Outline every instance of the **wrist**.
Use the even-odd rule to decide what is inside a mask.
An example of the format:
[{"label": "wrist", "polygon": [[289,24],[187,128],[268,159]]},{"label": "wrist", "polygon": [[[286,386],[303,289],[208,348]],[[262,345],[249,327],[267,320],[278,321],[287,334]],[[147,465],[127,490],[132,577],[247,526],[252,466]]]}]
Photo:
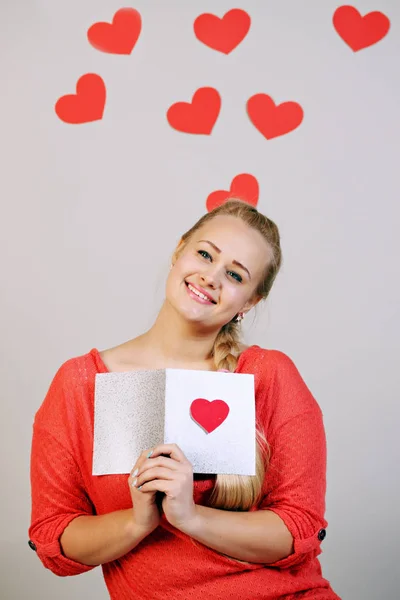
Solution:
[{"label": "wrist", "polygon": [[128,509],[127,514],[127,526],[126,530],[128,538],[136,545],[142,541],[148,535],[159,525],[155,524],[152,526],[146,526],[136,521],[134,513],[132,509]]},{"label": "wrist", "polygon": [[201,531],[203,522],[202,506],[195,504],[192,515],[187,519],[175,525],[175,527],[184,533],[192,537],[196,536],[199,531]]}]

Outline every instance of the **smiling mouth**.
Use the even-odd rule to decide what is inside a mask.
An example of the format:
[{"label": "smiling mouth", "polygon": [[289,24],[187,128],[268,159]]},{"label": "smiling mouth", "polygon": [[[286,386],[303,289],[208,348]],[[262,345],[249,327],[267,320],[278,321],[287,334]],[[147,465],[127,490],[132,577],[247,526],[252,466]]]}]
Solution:
[{"label": "smiling mouth", "polygon": [[186,281],[185,280],[185,284],[189,291],[194,294],[200,299],[208,302],[212,304],[216,304],[216,301],[215,301],[206,295],[200,292],[191,284]]}]

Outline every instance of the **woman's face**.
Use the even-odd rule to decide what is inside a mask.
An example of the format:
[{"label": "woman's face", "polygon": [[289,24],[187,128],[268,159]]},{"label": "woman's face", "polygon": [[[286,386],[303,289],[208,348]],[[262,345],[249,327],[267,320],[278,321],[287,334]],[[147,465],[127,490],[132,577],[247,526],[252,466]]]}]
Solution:
[{"label": "woman's face", "polygon": [[[218,215],[194,233],[191,239],[175,260],[167,281],[166,292],[167,299],[183,317],[192,322],[201,322],[212,328],[220,328],[231,320],[239,312],[249,310],[260,299],[253,296],[271,255],[270,248],[259,232],[249,227],[238,218],[227,215]],[[201,298],[188,286],[192,286],[209,298]]]}]

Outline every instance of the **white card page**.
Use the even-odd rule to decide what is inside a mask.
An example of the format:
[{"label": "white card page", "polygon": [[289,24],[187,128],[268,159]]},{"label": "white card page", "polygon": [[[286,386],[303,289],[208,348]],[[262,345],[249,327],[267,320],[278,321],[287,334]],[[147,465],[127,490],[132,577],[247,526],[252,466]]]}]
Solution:
[{"label": "white card page", "polygon": [[[190,370],[167,369],[166,378],[165,439],[166,443],[177,443],[191,462],[195,473],[210,474],[226,474],[255,475],[255,410],[254,375]],[[229,406],[229,415],[218,428],[208,434],[190,417],[190,405],[195,398],[202,398],[211,402],[217,399],[223,399]]]}]

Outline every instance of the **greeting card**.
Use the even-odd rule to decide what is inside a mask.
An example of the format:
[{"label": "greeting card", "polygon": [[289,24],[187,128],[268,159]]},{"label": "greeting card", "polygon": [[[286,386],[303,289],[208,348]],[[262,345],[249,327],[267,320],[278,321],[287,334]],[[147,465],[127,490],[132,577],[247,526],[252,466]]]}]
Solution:
[{"label": "greeting card", "polygon": [[177,443],[193,466],[193,473],[255,475],[255,408],[254,375],[248,374],[176,369],[168,369],[97,374],[95,378],[93,475],[118,474],[128,474],[142,451],[164,443]]}]

